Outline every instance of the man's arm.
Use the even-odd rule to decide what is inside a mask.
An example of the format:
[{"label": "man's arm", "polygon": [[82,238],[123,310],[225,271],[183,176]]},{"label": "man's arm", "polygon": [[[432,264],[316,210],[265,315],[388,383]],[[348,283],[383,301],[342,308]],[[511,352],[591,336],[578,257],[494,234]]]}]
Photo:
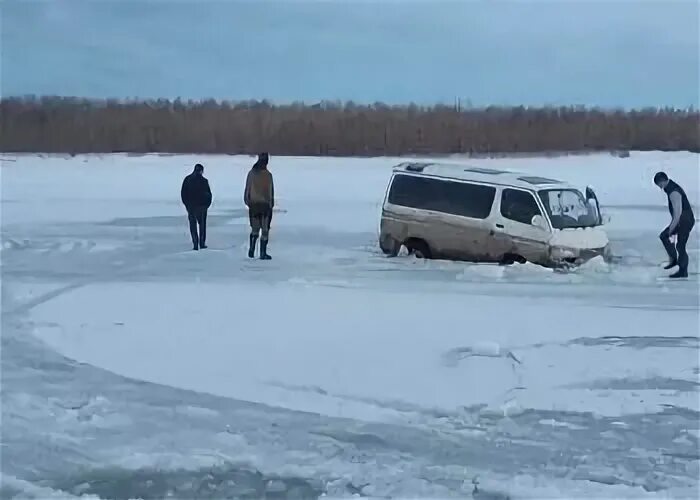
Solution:
[{"label": "man's arm", "polygon": [[187,206],[188,193],[187,184],[187,179],[185,179],[182,184],[181,191],[181,200],[184,205]]},{"label": "man's arm", "polygon": [[250,188],[251,176],[251,172],[248,172],[246,179],[246,181],[244,191],[244,202],[246,206],[250,206]]},{"label": "man's arm", "polygon": [[670,193],[670,199],[672,207],[672,220],[669,226],[669,233],[673,235],[677,228],[682,212],[682,199],[681,195],[678,191],[674,191]]},{"label": "man's arm", "polygon": [[273,208],[275,204],[274,182],[272,174],[270,174],[270,191],[271,191],[270,195],[271,204],[271,208]]},{"label": "man's arm", "polygon": [[208,209],[211,205],[212,201],[212,194],[209,182],[207,179],[206,184],[206,193],[207,207]]}]

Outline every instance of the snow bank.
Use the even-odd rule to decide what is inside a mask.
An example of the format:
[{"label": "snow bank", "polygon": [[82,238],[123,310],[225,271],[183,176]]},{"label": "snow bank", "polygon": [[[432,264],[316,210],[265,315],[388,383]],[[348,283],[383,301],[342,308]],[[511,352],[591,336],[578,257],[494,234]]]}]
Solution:
[{"label": "snow bank", "polygon": [[44,500],[71,500],[75,499],[86,500],[102,500],[98,495],[73,495],[63,491],[59,491],[51,488],[38,486],[33,483],[15,477],[10,475],[2,474],[0,477],[0,492],[3,498],[14,498]]}]

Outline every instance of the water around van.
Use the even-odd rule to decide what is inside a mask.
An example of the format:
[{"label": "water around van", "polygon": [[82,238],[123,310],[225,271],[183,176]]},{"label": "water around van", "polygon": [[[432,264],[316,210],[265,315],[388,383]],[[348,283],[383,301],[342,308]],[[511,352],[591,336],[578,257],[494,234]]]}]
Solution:
[{"label": "water around van", "polygon": [[[469,161],[478,166],[514,169],[566,180],[582,188],[591,183],[611,220],[606,228],[617,258],[611,265],[598,259],[566,274],[529,264],[501,266],[384,257],[376,244],[379,212],[394,159],[271,158],[278,198],[269,248],[273,261],[249,260],[246,255],[248,220],[242,202],[243,181],[252,159],[243,157],[2,155],[2,495],[22,498],[81,497],[98,498],[345,497],[356,495],[372,497],[595,498],[696,497],[700,467],[698,232],[690,240],[691,278],[673,283],[665,279],[664,254],[657,235],[669,220],[665,197],[652,183],[653,174],[662,168],[685,188],[693,204],[699,204],[698,154],[634,153],[625,160],[607,155]],[[195,162],[203,163],[214,192],[207,251],[191,252],[187,225],[179,199],[179,183]]]}]

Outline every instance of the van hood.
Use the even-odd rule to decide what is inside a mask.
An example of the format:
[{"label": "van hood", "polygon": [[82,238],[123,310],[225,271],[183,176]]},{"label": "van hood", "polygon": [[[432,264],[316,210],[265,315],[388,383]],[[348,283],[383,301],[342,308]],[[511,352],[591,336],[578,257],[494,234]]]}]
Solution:
[{"label": "van hood", "polygon": [[585,249],[596,249],[603,248],[608,245],[609,241],[606,232],[599,227],[589,227],[587,228],[577,228],[555,229],[550,241],[551,246],[584,250]]}]

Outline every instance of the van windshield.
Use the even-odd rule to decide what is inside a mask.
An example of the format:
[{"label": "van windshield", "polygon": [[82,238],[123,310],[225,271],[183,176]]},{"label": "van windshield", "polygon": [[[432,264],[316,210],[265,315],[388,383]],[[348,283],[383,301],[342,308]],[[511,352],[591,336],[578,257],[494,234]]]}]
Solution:
[{"label": "van windshield", "polygon": [[587,203],[583,195],[578,190],[572,189],[551,189],[538,191],[538,193],[555,229],[594,227],[597,224],[597,218],[595,209]]}]

